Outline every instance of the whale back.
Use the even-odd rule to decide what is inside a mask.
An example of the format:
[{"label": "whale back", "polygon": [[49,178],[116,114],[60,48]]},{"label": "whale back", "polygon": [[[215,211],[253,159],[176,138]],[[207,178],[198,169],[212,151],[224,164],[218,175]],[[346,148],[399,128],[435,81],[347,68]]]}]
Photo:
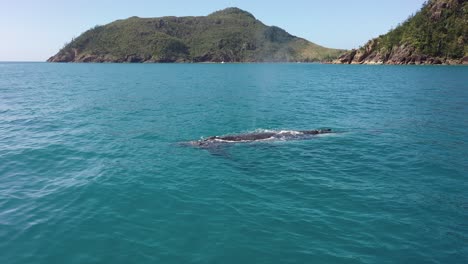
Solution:
[{"label": "whale back", "polygon": [[331,129],[322,129],[320,130],[286,130],[276,131],[258,132],[239,134],[220,136],[211,136],[207,138],[199,140],[186,142],[182,145],[188,145],[203,148],[211,148],[218,147],[222,145],[237,143],[241,143],[261,141],[278,140],[286,140],[305,139],[310,138],[310,136],[329,133],[333,133]]}]

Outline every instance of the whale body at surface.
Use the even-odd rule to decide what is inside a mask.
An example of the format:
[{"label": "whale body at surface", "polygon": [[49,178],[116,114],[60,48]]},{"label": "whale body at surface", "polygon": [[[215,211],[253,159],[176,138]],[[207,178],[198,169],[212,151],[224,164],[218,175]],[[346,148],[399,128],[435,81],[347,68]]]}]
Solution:
[{"label": "whale body at surface", "polygon": [[312,137],[316,135],[333,133],[331,129],[322,129],[318,130],[290,130],[270,131],[258,132],[239,134],[220,136],[213,136],[206,138],[194,141],[190,141],[186,143],[188,145],[205,148],[227,144],[242,143],[257,142],[261,141],[284,140],[294,140],[307,139]]}]

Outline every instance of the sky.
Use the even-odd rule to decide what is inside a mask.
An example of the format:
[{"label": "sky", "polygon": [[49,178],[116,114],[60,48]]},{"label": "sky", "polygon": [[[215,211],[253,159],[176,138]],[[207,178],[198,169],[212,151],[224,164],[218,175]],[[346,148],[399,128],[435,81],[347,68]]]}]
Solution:
[{"label": "sky", "polygon": [[358,48],[370,39],[385,33],[419,10],[425,0],[337,0],[331,1],[315,0],[171,0],[62,0],[0,0],[0,61],[44,61],[58,51],[64,44],[93,26],[106,24],[118,19],[128,18],[132,16],[147,17],[174,16],[203,16],[228,7],[238,7],[251,13],[265,24],[278,26],[292,34],[326,47],[346,49]]}]

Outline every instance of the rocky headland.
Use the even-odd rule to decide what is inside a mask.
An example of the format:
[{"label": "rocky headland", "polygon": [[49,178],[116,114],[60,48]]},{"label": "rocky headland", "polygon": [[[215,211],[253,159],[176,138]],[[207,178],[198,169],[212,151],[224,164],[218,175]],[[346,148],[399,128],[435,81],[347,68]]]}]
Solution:
[{"label": "rocky headland", "polygon": [[468,64],[468,0],[432,0],[425,3],[421,10],[394,29],[387,33],[369,41],[363,47],[346,52],[333,62],[339,64],[413,64],[419,65],[424,64]]}]

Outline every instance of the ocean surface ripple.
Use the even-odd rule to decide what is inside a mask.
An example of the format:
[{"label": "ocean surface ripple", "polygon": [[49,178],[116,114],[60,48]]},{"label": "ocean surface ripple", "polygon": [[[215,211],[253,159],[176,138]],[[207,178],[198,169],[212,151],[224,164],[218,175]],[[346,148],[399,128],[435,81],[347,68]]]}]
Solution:
[{"label": "ocean surface ripple", "polygon": [[[184,64],[179,65],[0,63],[0,263],[339,263],[468,263],[468,67],[437,66],[374,66],[291,64],[226,64],[222,65]],[[211,136],[275,130],[300,130],[330,127],[340,133],[323,135],[304,140],[276,141],[229,145],[213,149],[201,149],[178,144]]]}]

